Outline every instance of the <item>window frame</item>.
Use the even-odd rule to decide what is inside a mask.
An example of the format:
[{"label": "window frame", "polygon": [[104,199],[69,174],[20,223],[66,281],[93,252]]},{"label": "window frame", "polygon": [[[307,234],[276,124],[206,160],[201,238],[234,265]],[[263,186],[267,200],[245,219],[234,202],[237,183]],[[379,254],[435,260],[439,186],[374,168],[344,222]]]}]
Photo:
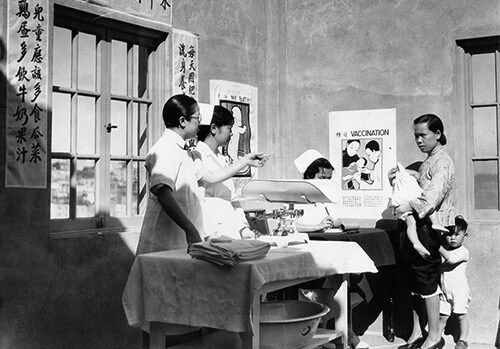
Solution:
[{"label": "window frame", "polygon": [[[129,161],[129,168],[137,161],[143,161],[146,157],[134,155],[114,156],[110,153],[110,138],[104,129],[105,123],[110,121],[111,101],[121,98],[111,94],[110,71],[104,71],[103,67],[110,67],[111,57],[111,40],[121,40],[129,43],[143,45],[151,48],[148,55],[148,98],[132,97],[133,101],[126,100],[131,104],[127,109],[130,113],[136,102],[150,103],[148,119],[146,149],[150,148],[161,134],[161,109],[172,72],[168,70],[169,64],[161,63],[168,61],[171,37],[171,27],[165,27],[160,30],[147,20],[139,20],[135,17],[132,22],[129,15],[116,15],[111,19],[92,12],[54,4],[51,29],[53,38],[54,26],[69,28],[101,36],[96,45],[97,52],[96,75],[97,79],[95,92],[85,90],[83,94],[97,97],[96,106],[96,155],[84,155],[81,159],[101,159],[96,165],[96,196],[95,205],[96,215],[92,217],[76,217],[76,212],[70,212],[70,218],[64,219],[50,218],[51,237],[65,235],[125,231],[137,231],[142,223],[143,215],[112,217],[109,212],[110,186],[109,172],[112,160],[121,159]],[[53,87],[52,76],[50,76],[50,101],[52,101],[52,91],[73,94],[77,89],[74,85],[75,78],[71,79],[71,89]],[[71,154],[50,152],[49,163],[52,163],[52,155],[71,158]],[[70,200],[76,201],[76,186],[71,184]],[[49,126],[52,131],[52,108],[49,110]],[[71,202],[70,210],[76,211],[76,202]],[[104,227],[99,227],[98,223],[102,216]],[[132,148],[131,142],[127,141],[127,150]],[[49,174],[48,181],[51,188],[51,178]],[[75,138],[71,137],[71,142],[75,142]],[[72,126],[72,133],[77,129]],[[52,199],[49,194],[49,204]],[[92,10],[92,6],[85,9]],[[107,114],[105,118],[99,117]],[[127,181],[130,188],[131,182]],[[99,197],[105,199],[99,201]]]},{"label": "window frame", "polygon": [[[496,156],[474,156],[473,152],[474,146],[473,117],[473,107],[484,106],[496,106],[497,135],[500,135],[500,35],[486,37],[462,39],[456,41],[458,53],[459,71],[459,93],[461,113],[461,129],[460,134],[464,142],[457,154],[466,154],[461,160],[460,164],[463,169],[461,179],[463,184],[461,188],[466,195],[459,195],[461,203],[470,219],[487,222],[500,220],[500,139],[497,143],[497,152]],[[484,53],[494,53],[495,55],[495,61],[496,101],[493,103],[474,103],[472,97],[472,71],[471,67],[472,55]],[[498,174],[497,183],[499,192],[498,199],[499,209],[475,209],[475,202],[474,171],[474,161],[480,161],[482,160],[493,160],[497,161],[497,168]]]}]

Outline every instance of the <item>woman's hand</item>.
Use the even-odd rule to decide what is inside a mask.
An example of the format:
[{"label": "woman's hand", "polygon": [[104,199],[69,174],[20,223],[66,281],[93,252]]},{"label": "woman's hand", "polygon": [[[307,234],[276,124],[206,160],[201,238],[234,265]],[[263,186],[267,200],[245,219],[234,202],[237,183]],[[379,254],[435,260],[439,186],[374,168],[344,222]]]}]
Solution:
[{"label": "woman's hand", "polygon": [[388,179],[391,186],[393,186],[393,182],[396,176],[396,173],[399,171],[397,167],[392,167],[388,172]]},{"label": "woman's hand", "polygon": [[333,227],[334,225],[334,219],[330,216],[326,216],[322,221],[323,226],[324,228],[322,229],[328,229]]},{"label": "woman's hand", "polygon": [[409,203],[406,202],[400,205],[395,208],[395,214],[398,218],[399,217],[405,213],[407,212],[411,212],[413,210]]},{"label": "woman's hand", "polygon": [[414,170],[408,169],[406,169],[407,172],[418,181],[420,177],[420,176],[419,172]]},{"label": "woman's hand", "polygon": [[262,167],[267,160],[269,159],[270,155],[263,152],[253,152],[246,154],[243,158],[243,159],[248,166],[257,167]]}]

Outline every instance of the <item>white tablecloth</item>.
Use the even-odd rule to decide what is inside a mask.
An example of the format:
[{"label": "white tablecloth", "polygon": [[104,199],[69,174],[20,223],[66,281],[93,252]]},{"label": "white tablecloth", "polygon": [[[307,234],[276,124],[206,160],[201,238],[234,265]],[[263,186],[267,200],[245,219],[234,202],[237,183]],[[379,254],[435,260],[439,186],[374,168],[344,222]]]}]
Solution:
[{"label": "white tablecloth", "polygon": [[335,274],[378,272],[373,262],[356,242],[320,241],[311,241],[307,244],[271,249],[265,258],[252,261],[240,262],[233,266],[220,266],[204,261],[190,258],[185,249],[138,255],[132,266],[122,299],[125,312],[130,325],[148,330],[150,321],[154,321],[175,324],[216,328],[236,332],[252,332],[251,309],[254,297],[265,284],[270,282],[313,277],[317,278]]}]

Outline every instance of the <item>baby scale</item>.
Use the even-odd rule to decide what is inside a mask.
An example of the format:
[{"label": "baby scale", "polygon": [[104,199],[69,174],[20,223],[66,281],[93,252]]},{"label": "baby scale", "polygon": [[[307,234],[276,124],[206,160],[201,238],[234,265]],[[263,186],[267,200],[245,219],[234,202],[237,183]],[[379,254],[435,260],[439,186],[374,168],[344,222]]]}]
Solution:
[{"label": "baby scale", "polygon": [[271,232],[267,232],[269,236],[261,236],[259,239],[271,242],[275,242],[278,246],[289,244],[294,241],[303,242],[309,240],[307,233],[299,233],[295,226],[295,221],[303,215],[304,210],[295,208],[295,204],[336,203],[340,201],[341,197],[340,187],[334,182],[330,180],[319,179],[305,180],[284,179],[280,180],[250,180],[242,189],[242,195],[246,200],[261,201],[272,203],[282,203],[284,208],[276,209],[267,214],[264,209],[254,217],[258,220],[264,220],[270,218],[278,220],[278,226]]}]

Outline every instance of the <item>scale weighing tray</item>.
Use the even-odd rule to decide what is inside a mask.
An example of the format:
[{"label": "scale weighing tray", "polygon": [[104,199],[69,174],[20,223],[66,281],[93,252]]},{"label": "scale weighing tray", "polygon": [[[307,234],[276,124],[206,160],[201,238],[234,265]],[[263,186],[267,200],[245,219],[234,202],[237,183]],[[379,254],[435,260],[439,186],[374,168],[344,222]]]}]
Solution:
[{"label": "scale weighing tray", "polygon": [[296,204],[329,203],[338,203],[341,199],[341,193],[340,186],[332,180],[319,179],[303,180],[288,179],[272,180],[258,180],[250,180],[242,189],[242,194],[245,199],[250,200]]}]

